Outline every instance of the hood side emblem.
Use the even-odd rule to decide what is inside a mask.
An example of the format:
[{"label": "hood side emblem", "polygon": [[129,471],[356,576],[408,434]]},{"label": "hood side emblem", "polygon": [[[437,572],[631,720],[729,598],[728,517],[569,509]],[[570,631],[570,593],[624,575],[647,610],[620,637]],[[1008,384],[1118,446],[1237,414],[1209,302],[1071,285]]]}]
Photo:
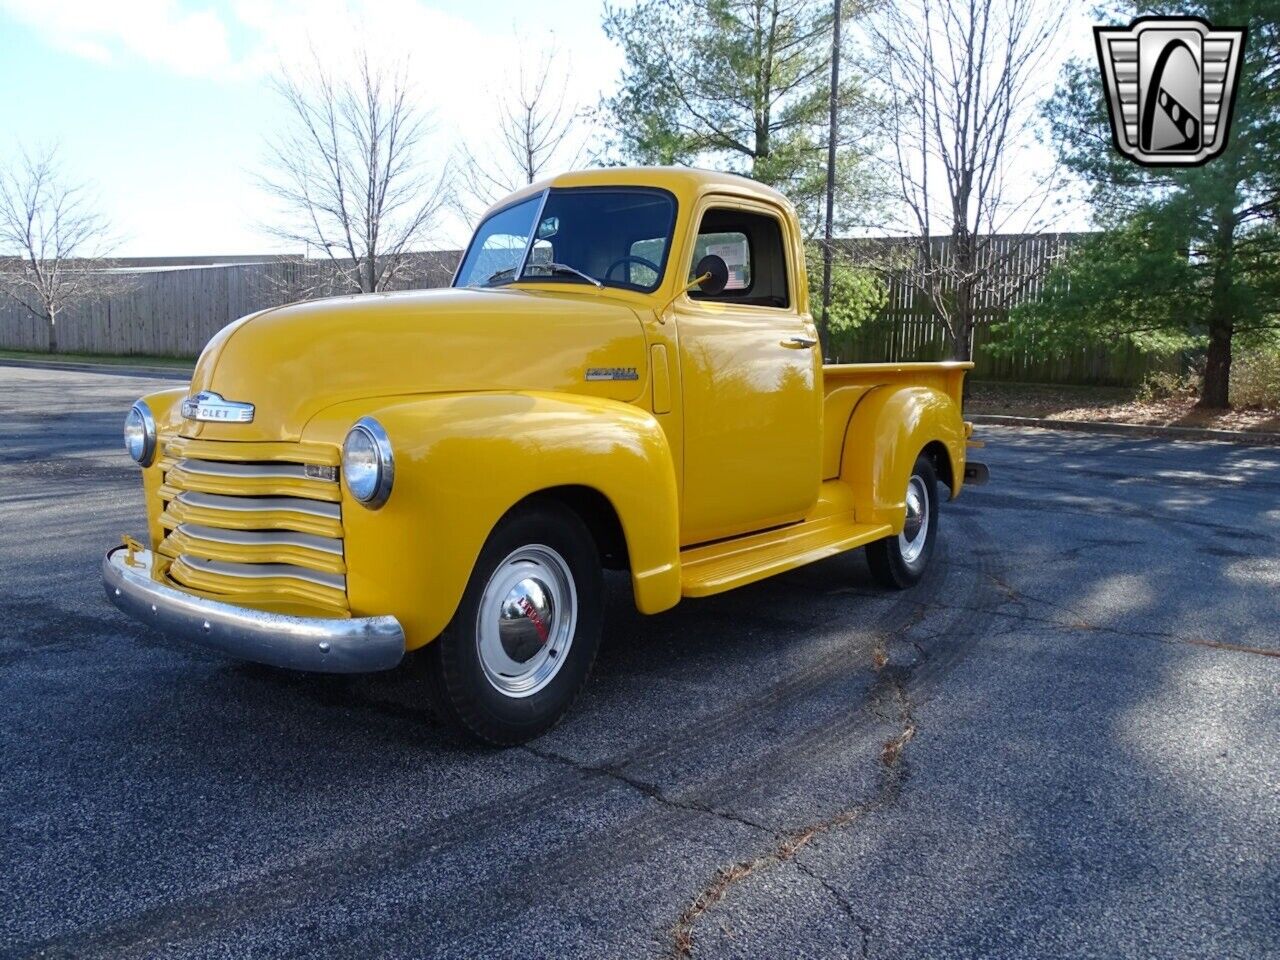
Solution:
[{"label": "hood side emblem", "polygon": [[586,369],[585,381],[634,381],[639,379],[637,369],[633,367],[595,367]]},{"label": "hood side emblem", "polygon": [[248,423],[253,421],[255,410],[254,404],[226,400],[217,393],[205,391],[184,398],[181,405],[182,416],[189,420],[209,422],[225,422]]}]

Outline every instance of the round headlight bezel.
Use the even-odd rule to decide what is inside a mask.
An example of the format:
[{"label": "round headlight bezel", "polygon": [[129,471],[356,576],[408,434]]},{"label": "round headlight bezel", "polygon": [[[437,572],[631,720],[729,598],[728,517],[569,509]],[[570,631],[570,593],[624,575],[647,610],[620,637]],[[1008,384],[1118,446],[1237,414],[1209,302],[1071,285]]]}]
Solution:
[{"label": "round headlight bezel", "polygon": [[[126,417],[124,443],[126,451],[134,461],[144,468],[149,466],[153,463],[157,445],[157,431],[154,417],[148,405],[144,401],[140,400],[134,403]],[[142,430],[142,445],[140,450],[135,453],[130,438],[130,425],[136,414]]]},{"label": "round headlight bezel", "polygon": [[[394,459],[390,440],[384,428],[373,417],[362,417],[352,426],[343,442],[342,457],[343,480],[347,490],[355,500],[370,509],[376,509],[385,504],[390,495],[394,479]],[[369,443],[375,455],[375,480],[370,491],[365,497],[350,484],[352,472],[349,468],[349,450],[352,438],[357,436]]]}]

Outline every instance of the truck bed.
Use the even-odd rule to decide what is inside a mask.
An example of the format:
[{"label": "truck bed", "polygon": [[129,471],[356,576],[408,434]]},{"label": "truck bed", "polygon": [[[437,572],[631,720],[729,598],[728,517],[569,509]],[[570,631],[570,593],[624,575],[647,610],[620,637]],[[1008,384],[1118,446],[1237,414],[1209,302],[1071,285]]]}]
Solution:
[{"label": "truck bed", "polygon": [[915,385],[933,388],[951,397],[959,411],[964,375],[974,367],[972,362],[945,361],[935,362],[829,364],[823,366],[824,390],[823,479],[831,479],[838,475],[842,448],[848,423],[854,408],[862,397],[876,387],[891,385]]}]

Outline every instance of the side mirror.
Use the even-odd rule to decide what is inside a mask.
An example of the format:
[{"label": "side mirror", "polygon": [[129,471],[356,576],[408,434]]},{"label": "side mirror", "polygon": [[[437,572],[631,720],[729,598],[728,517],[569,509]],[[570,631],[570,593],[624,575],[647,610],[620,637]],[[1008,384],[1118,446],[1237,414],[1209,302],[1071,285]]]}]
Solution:
[{"label": "side mirror", "polygon": [[729,270],[724,259],[716,255],[707,255],[700,260],[694,270],[694,276],[700,278],[697,284],[699,292],[704,295],[713,296],[717,295],[724,291],[728,283],[729,277]]}]

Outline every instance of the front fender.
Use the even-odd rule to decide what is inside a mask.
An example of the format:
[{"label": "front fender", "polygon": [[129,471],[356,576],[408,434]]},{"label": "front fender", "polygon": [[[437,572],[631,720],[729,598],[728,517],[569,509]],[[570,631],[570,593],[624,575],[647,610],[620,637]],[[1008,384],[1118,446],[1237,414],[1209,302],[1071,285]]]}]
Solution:
[{"label": "front fender", "polygon": [[680,598],[678,507],[674,468],[664,432],[650,413],[624,403],[597,398],[538,392],[503,392],[388,398],[341,404],[319,413],[306,427],[304,439],[340,444],[356,418],[373,415],[387,431],[394,452],[395,478],[389,500],[378,510],[369,510],[342,492],[348,595],[353,615],[394,614],[405,628],[407,648],[419,647],[437,636],[453,616],[484,541],[503,514],[527,496],[558,486],[586,486],[599,492],[614,506],[626,540],[637,607],[648,614],[672,607]]},{"label": "front fender", "polygon": [[882,386],[869,391],[856,406],[850,419],[843,450],[840,476],[853,490],[858,522],[887,523],[900,530],[905,513],[905,491],[914,463],[922,451],[932,443],[939,443],[945,448],[952,479],[951,496],[958,495],[964,472],[965,440],[963,423],[959,408],[951,396],[941,390],[924,386]]}]

